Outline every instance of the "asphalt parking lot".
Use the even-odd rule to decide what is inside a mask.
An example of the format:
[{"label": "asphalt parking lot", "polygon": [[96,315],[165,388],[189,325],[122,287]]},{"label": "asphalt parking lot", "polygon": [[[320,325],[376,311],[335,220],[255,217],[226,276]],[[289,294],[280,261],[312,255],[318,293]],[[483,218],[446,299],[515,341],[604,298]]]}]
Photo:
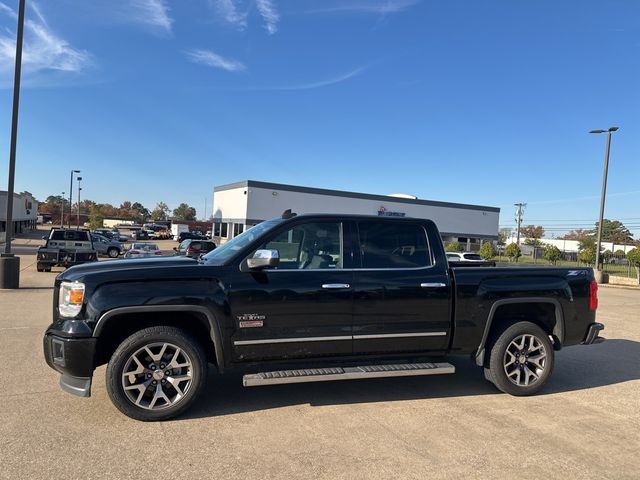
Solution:
[{"label": "asphalt parking lot", "polygon": [[92,397],[84,400],[62,392],[58,386],[58,375],[46,366],[42,353],[41,337],[51,318],[52,283],[56,273],[36,273],[33,253],[24,251],[20,291],[0,291],[0,349],[3,361],[0,382],[0,479],[195,478],[240,479],[301,478],[307,479],[438,478],[640,478],[640,290],[601,288],[598,320],[606,324],[605,344],[571,347],[558,353],[555,372],[544,394],[527,398],[510,397],[495,390],[466,357],[452,359],[458,370],[456,375],[242,388],[239,375],[210,376],[206,394],[185,417],[162,423],[140,423],[123,416],[109,403],[104,386],[104,366],[96,372]]}]

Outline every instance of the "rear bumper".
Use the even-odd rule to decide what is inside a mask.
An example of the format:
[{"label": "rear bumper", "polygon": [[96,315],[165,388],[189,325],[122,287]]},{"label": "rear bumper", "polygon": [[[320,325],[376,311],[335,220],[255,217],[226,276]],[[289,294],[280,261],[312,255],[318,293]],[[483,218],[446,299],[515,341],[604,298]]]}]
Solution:
[{"label": "rear bumper", "polygon": [[588,345],[602,343],[606,339],[599,336],[599,332],[604,329],[604,324],[596,322],[590,325],[585,339],[581,344]]},{"label": "rear bumper", "polygon": [[84,397],[90,397],[96,342],[96,338],[64,338],[50,333],[46,333],[43,340],[43,347],[45,359],[48,365],[61,374],[60,385],[63,390],[72,394]]}]

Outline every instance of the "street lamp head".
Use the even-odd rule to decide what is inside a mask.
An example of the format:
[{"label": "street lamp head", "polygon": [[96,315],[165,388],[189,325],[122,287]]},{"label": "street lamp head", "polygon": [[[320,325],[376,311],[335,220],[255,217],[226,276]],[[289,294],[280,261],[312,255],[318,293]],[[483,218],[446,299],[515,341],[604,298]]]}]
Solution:
[{"label": "street lamp head", "polygon": [[620,128],[618,127],[610,127],[608,130],[608,132],[614,132],[618,130]]},{"label": "street lamp head", "polygon": [[82,181],[82,177],[77,177],[77,179],[78,181]]},{"label": "street lamp head", "polygon": [[604,130],[597,129],[599,130],[593,130],[588,133],[596,134],[605,133],[607,132]]}]

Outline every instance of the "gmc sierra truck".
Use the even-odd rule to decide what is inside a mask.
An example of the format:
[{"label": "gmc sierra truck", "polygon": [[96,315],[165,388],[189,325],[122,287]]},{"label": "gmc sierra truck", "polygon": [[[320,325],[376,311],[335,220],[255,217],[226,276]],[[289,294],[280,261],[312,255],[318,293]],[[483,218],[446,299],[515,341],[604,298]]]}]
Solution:
[{"label": "gmc sierra truck", "polygon": [[603,325],[596,322],[597,286],[591,268],[540,268],[450,267],[438,231],[433,221],[407,218],[330,215],[295,215],[288,211],[280,218],[264,221],[197,260],[183,257],[153,258],[126,262],[106,261],[69,268],[55,279],[53,321],[44,334],[44,353],[47,363],[59,373],[62,390],[84,397],[90,396],[94,368],[106,363],[106,387],[113,404],[126,415],[144,421],[169,419],[185,411],[203,390],[210,364],[219,373],[239,369],[245,386],[454,373],[454,366],[446,361],[446,355],[468,355],[499,390],[514,395],[533,395],[546,385],[554,367],[554,352],[565,346],[598,343]]}]

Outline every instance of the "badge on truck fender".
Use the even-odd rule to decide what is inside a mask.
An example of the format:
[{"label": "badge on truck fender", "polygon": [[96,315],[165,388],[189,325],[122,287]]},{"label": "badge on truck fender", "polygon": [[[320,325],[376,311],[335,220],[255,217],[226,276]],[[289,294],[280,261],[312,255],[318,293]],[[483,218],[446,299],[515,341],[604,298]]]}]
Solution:
[{"label": "badge on truck fender", "polygon": [[265,315],[252,313],[253,314],[243,314],[238,316],[239,326],[241,328],[245,328],[264,327],[264,321],[266,317]]}]

